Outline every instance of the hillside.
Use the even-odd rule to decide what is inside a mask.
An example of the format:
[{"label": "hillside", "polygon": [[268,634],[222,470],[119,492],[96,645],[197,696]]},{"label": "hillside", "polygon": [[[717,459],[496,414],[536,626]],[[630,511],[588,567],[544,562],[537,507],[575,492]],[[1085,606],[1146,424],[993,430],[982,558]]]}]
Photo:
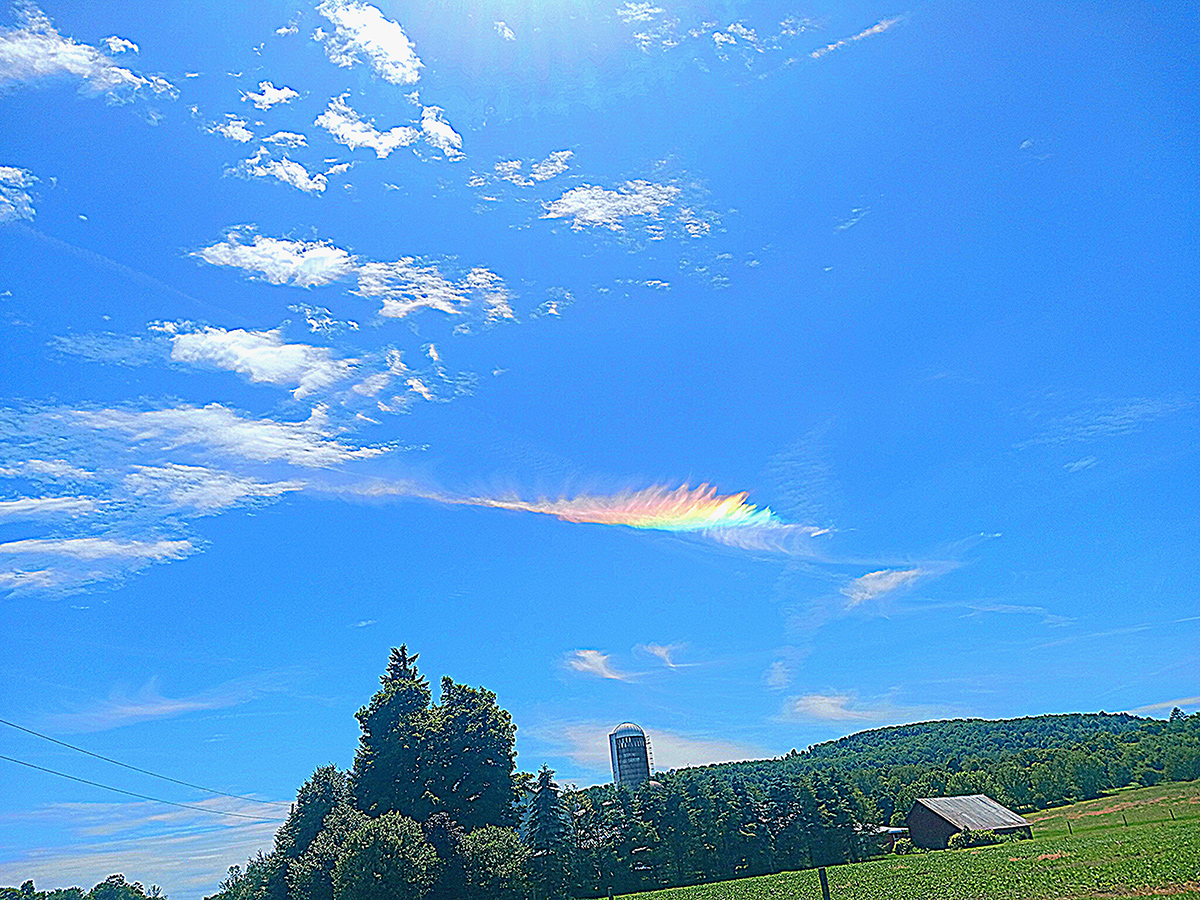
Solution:
[{"label": "hillside", "polygon": [[968,760],[991,761],[1026,750],[1044,750],[1070,747],[1102,734],[1118,736],[1136,732],[1140,726],[1156,721],[1122,713],[1112,714],[1102,712],[1049,715],[996,720],[972,718],[934,721],[866,730],[838,739],[813,745],[804,751],[793,751],[782,758],[722,764],[702,768],[723,770],[730,773],[754,771],[764,766],[787,771],[814,768],[852,770],[899,766],[944,766],[949,760],[956,768]]}]

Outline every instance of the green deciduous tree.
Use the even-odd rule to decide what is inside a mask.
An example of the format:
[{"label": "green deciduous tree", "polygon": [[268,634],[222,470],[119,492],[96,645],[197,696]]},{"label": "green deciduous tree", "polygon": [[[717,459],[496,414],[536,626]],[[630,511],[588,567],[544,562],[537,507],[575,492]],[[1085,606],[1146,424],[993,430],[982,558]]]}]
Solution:
[{"label": "green deciduous tree", "polygon": [[489,825],[475,830],[463,838],[460,847],[464,877],[464,896],[473,900],[518,900],[526,895],[530,852],[513,829]]},{"label": "green deciduous tree", "polygon": [[362,825],[350,835],[338,859],[333,875],[334,900],[420,900],[433,886],[439,870],[439,860],[433,848],[425,839],[419,823],[396,812],[389,812]]}]

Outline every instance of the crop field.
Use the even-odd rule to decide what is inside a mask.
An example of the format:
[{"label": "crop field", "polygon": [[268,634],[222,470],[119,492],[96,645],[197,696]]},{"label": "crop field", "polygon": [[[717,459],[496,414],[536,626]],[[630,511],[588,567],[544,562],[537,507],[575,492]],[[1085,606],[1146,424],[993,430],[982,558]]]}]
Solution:
[{"label": "crop field", "polygon": [[[1172,896],[1200,900],[1200,786],[1199,782],[1124,791],[1096,800],[1033,814],[1035,839],[980,848],[885,857],[861,863],[828,868],[831,900],[1040,900],[1044,898],[1089,898],[1135,896]],[[803,871],[630,895],[625,900],[819,900],[821,894],[816,871]]]}]

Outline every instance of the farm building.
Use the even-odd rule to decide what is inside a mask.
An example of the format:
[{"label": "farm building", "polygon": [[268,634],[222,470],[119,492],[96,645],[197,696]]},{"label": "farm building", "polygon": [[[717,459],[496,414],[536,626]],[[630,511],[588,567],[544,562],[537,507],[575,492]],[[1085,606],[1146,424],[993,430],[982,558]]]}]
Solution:
[{"label": "farm building", "polygon": [[910,840],[918,847],[944,850],[951,835],[966,830],[990,830],[998,834],[1020,833],[1027,837],[1032,837],[1030,822],[983,794],[964,796],[916,799],[907,817]]}]

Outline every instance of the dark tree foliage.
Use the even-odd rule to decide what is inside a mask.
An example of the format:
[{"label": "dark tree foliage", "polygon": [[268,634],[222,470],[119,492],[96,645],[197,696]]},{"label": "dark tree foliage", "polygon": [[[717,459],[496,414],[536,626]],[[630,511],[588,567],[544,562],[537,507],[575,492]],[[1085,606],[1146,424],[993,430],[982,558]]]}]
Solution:
[{"label": "dark tree foliage", "polygon": [[425,839],[419,823],[398,813],[391,812],[368,821],[351,834],[339,857],[333,874],[334,900],[419,900],[427,894],[436,880],[439,869],[439,860],[433,848]]},{"label": "dark tree foliage", "polygon": [[392,810],[422,821],[439,812],[446,813],[466,831],[488,824],[507,826],[514,824],[513,804],[515,797],[513,784],[515,728],[508,713],[497,705],[494,692],[456,683],[448,677],[442,680],[440,703],[432,706],[427,681],[417,672],[415,654],[409,657],[406,646],[393,650],[389,666],[371,703],[357,714],[362,730],[352,778],[353,791],[358,807],[373,817]]},{"label": "dark tree foliage", "polygon": [[568,815],[558,787],[554,781],[554,771],[544,764],[537,776],[528,804],[523,827],[525,844],[530,848],[530,881],[541,897],[557,897],[566,894],[571,869]]},{"label": "dark tree foliage", "polygon": [[434,810],[427,790],[428,768],[434,754],[433,717],[430,708],[431,697],[427,680],[420,675],[415,664],[419,654],[409,656],[406,645],[393,649],[386,672],[381,678],[381,687],[366,706],[356,714],[362,732],[352,774],[353,793],[358,807],[368,815],[375,816],[394,811],[419,820],[427,818]]}]

